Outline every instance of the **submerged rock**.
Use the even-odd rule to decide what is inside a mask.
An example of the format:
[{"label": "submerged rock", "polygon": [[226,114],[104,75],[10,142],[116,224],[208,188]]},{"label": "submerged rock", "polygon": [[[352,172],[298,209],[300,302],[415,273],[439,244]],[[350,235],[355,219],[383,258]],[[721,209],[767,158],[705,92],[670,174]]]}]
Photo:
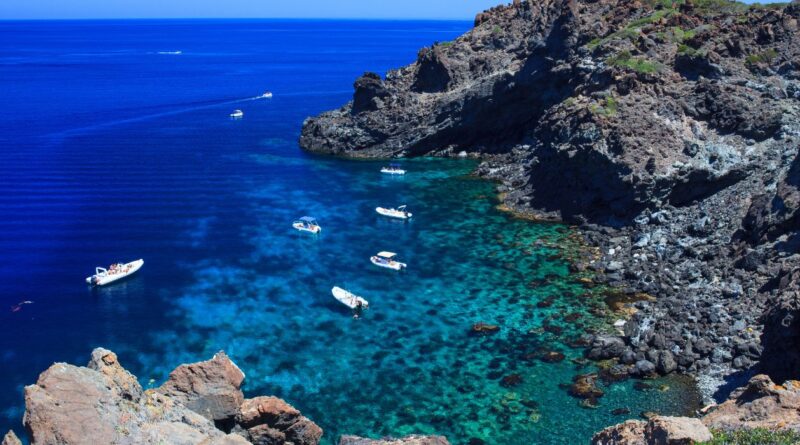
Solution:
[{"label": "submerged rock", "polygon": [[488,324],[480,322],[473,325],[471,329],[471,333],[476,334],[483,335],[487,335],[494,334],[499,332],[499,326],[495,325]]}]

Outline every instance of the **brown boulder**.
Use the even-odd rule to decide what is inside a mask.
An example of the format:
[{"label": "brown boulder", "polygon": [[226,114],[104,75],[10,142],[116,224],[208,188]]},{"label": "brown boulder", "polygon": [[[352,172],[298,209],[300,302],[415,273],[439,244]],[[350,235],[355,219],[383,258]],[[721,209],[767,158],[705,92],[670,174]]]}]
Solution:
[{"label": "brown boulder", "polygon": [[645,429],[645,437],[647,445],[690,445],[709,441],[714,438],[708,428],[698,418],[657,416],[649,420]]},{"label": "brown boulder", "polygon": [[238,413],[244,397],[240,389],[245,376],[243,372],[232,362],[224,352],[218,352],[211,360],[190,364],[181,365],[170,374],[169,378],[157,391],[181,403],[190,409],[224,426],[229,426]]},{"label": "brown boulder", "polygon": [[756,428],[779,429],[790,428],[796,430],[800,429],[800,381],[787,381],[782,385],[775,385],[767,375],[757,375],[751,379],[747,386],[734,391],[728,400],[720,405],[702,418],[703,423],[712,429],[731,430],[746,428]]},{"label": "brown boulder", "polygon": [[0,445],[22,445],[22,442],[20,440],[13,431],[14,430],[10,430],[4,437],[2,443],[1,441]]},{"label": "brown boulder", "polygon": [[341,437],[339,445],[451,445],[446,438],[442,436],[429,436],[413,435],[402,438],[384,438],[376,440],[363,438],[355,436],[345,436],[347,435]]},{"label": "brown boulder", "polygon": [[244,429],[252,442],[258,444],[262,443],[275,444],[290,443],[294,445],[314,445],[318,444],[323,433],[322,429],[307,418],[301,415],[299,411],[281,399],[274,397],[259,397],[251,399],[243,401],[235,422]]},{"label": "brown boulder", "polygon": [[488,324],[486,323],[481,322],[473,324],[471,331],[474,334],[484,335],[493,334],[499,332],[499,326],[495,325]]},{"label": "brown boulder", "polygon": [[638,420],[628,420],[628,421],[606,428],[595,434],[592,439],[592,445],[645,445],[644,434],[646,422]]},{"label": "brown boulder", "polygon": [[74,444],[149,443],[194,444],[224,436],[210,421],[161,394],[151,391],[141,394],[134,378],[117,363],[116,356],[106,350],[99,349],[94,351],[89,365],[94,369],[61,363],[57,363],[41,374],[36,384],[25,388],[26,409],[23,421],[32,445],[49,444],[69,445]]}]

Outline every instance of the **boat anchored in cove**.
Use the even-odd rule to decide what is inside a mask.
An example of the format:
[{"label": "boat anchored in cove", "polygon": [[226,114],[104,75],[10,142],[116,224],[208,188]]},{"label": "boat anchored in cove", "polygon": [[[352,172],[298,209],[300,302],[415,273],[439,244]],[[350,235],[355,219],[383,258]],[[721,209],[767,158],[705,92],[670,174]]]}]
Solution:
[{"label": "boat anchored in cove", "polygon": [[384,252],[386,251],[378,253],[377,255],[371,257],[370,260],[376,266],[390,269],[400,271],[408,266],[406,264],[395,260],[398,254],[391,252]]},{"label": "boat anchored in cove", "polygon": [[307,232],[315,234],[321,233],[322,229],[317,222],[315,218],[305,216],[292,223],[293,228],[299,231]]},{"label": "boat anchored in cove", "polygon": [[113,264],[107,269],[100,267],[96,267],[94,275],[86,278],[86,283],[95,286],[104,286],[125,278],[137,272],[143,265],[144,261],[140,259],[125,264],[119,263]]},{"label": "boat anchored in cove", "polygon": [[412,213],[407,210],[407,205],[403,205],[396,208],[389,208],[377,207],[376,212],[381,215],[393,218],[402,219],[409,219],[412,217]]},{"label": "boat anchored in cove", "polygon": [[404,175],[406,174],[406,170],[402,169],[400,165],[395,163],[393,163],[388,166],[381,169],[381,173],[385,174],[394,175]]}]

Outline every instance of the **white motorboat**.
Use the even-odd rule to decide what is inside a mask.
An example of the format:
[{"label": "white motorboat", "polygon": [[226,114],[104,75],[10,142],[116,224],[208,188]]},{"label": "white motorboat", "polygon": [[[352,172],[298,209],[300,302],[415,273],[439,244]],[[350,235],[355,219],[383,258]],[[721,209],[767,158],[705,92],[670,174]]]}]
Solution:
[{"label": "white motorboat", "polygon": [[273,93],[270,91],[266,91],[265,93],[261,95],[261,98],[267,99],[271,99],[273,97]]},{"label": "white motorboat", "polygon": [[406,170],[402,169],[400,165],[398,164],[390,164],[390,166],[384,167],[381,169],[381,173],[385,174],[396,175],[404,175],[406,174]]},{"label": "white motorboat", "polygon": [[239,109],[235,110],[229,116],[234,119],[239,119],[243,117],[244,115],[243,111]]},{"label": "white motorboat", "polygon": [[399,271],[407,267],[406,264],[395,260],[398,254],[391,252],[381,252],[376,255],[371,257],[370,260],[376,266],[390,269],[394,270]]},{"label": "white motorboat", "polygon": [[96,267],[94,275],[86,278],[86,283],[95,286],[104,286],[127,277],[135,273],[143,266],[144,261],[141,259],[124,264],[120,263],[111,265],[108,269],[100,267]]},{"label": "white motorboat", "polygon": [[334,286],[331,291],[334,297],[340,302],[352,309],[356,309],[360,308],[364,309],[368,308],[369,304],[367,300],[352,293],[344,289]]},{"label": "white motorboat", "polygon": [[321,233],[322,229],[314,218],[305,216],[296,221],[291,225],[297,230],[311,233],[316,234]]},{"label": "white motorboat", "polygon": [[407,210],[407,205],[403,205],[396,208],[387,208],[377,207],[376,212],[384,216],[401,219],[408,219],[412,217],[412,213]]}]

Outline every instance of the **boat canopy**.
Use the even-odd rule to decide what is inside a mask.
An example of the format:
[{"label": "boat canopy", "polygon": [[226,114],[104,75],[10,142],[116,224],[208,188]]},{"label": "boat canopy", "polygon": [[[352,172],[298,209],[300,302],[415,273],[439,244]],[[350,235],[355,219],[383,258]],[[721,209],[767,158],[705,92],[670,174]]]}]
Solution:
[{"label": "boat canopy", "polygon": [[300,221],[311,224],[316,224],[316,219],[311,217],[305,216],[300,218]]},{"label": "boat canopy", "polygon": [[406,205],[402,205],[398,207],[397,206],[397,210],[401,211],[405,210],[407,206]]},{"label": "boat canopy", "polygon": [[397,254],[392,252],[388,252],[384,251],[385,252],[380,252],[376,255],[379,257],[389,259],[393,258],[398,255]]}]

